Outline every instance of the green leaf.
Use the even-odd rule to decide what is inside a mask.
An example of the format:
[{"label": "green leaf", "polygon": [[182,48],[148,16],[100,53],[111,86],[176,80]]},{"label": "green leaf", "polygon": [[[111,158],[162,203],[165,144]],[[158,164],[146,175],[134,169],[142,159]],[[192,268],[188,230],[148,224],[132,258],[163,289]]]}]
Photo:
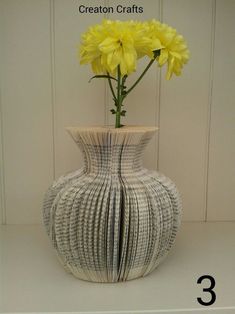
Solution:
[{"label": "green leaf", "polygon": [[120,116],[125,116],[126,112],[126,110],[122,110],[120,114],[122,115]]},{"label": "green leaf", "polygon": [[116,114],[116,110],[112,109],[110,110],[112,114]]},{"label": "green leaf", "polygon": [[89,83],[90,83],[92,79],[97,78],[107,78],[112,79],[116,81],[117,81],[117,79],[111,76],[107,75],[96,75],[92,77],[89,81]]},{"label": "green leaf", "polygon": [[114,98],[113,97],[114,104],[117,108],[117,100]]}]

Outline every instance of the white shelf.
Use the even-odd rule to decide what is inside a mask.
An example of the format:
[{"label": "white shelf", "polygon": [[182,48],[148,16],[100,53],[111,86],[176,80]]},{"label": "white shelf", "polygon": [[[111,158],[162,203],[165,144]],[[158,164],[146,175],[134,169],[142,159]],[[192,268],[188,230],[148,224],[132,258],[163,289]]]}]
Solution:
[{"label": "white shelf", "polygon": [[[109,284],[99,284],[82,281],[65,272],[59,263],[42,226],[38,225],[15,225],[1,226],[0,240],[1,248],[1,299],[0,312],[42,312],[111,313],[199,313],[212,308],[213,312],[222,314],[235,313],[235,223],[226,222],[222,223],[183,223],[174,246],[167,259],[151,274],[147,277],[125,283]],[[213,306],[205,307],[198,304],[197,297],[201,297],[205,300],[209,294],[201,291],[203,287],[208,287],[209,283],[205,281],[202,285],[197,285],[197,279],[202,275],[212,275],[216,281],[215,291],[218,298]]]}]

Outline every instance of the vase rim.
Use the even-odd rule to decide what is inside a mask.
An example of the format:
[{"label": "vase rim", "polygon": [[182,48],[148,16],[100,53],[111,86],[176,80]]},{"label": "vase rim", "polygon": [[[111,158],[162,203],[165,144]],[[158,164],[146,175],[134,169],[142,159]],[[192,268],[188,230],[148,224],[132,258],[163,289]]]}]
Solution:
[{"label": "vase rim", "polygon": [[134,125],[125,125],[120,128],[116,128],[112,125],[101,125],[103,126],[98,125],[94,125],[92,126],[74,126],[66,127],[65,129],[70,133],[71,131],[80,132],[90,132],[96,132],[115,133],[137,133],[154,132],[158,130],[159,128],[155,126]]}]

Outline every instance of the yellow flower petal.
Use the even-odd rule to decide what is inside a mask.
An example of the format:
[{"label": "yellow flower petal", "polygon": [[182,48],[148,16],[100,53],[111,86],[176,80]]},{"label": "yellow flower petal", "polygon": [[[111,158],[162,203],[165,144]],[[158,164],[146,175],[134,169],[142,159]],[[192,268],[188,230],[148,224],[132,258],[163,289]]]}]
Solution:
[{"label": "yellow flower petal", "polygon": [[168,55],[169,55],[167,50],[166,49],[162,49],[159,57],[158,62],[160,66],[164,65],[167,61],[168,59]]},{"label": "yellow flower petal", "polygon": [[96,58],[93,62],[92,60],[91,66],[92,64],[92,69],[95,74],[101,74],[103,71],[103,67],[102,67],[100,58]]},{"label": "yellow flower petal", "polygon": [[99,45],[99,47],[98,47],[100,51],[106,54],[113,52],[114,50],[119,48],[120,46],[120,42],[115,38],[107,37],[109,38],[104,39]]},{"label": "yellow flower petal", "polygon": [[169,58],[168,64],[168,68],[166,78],[168,80],[170,80],[171,76],[172,77],[174,65],[174,57],[170,59]]}]

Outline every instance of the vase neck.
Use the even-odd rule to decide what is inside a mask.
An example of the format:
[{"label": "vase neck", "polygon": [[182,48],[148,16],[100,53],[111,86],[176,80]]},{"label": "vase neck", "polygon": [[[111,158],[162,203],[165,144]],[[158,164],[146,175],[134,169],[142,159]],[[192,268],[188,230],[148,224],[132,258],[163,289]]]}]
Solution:
[{"label": "vase neck", "polygon": [[102,174],[123,175],[130,173],[137,172],[142,170],[142,155],[146,146],[156,130],[151,128],[143,129],[119,131],[107,129],[101,130],[93,129],[69,128],[69,132],[76,143],[77,143],[83,154],[86,173]]}]

